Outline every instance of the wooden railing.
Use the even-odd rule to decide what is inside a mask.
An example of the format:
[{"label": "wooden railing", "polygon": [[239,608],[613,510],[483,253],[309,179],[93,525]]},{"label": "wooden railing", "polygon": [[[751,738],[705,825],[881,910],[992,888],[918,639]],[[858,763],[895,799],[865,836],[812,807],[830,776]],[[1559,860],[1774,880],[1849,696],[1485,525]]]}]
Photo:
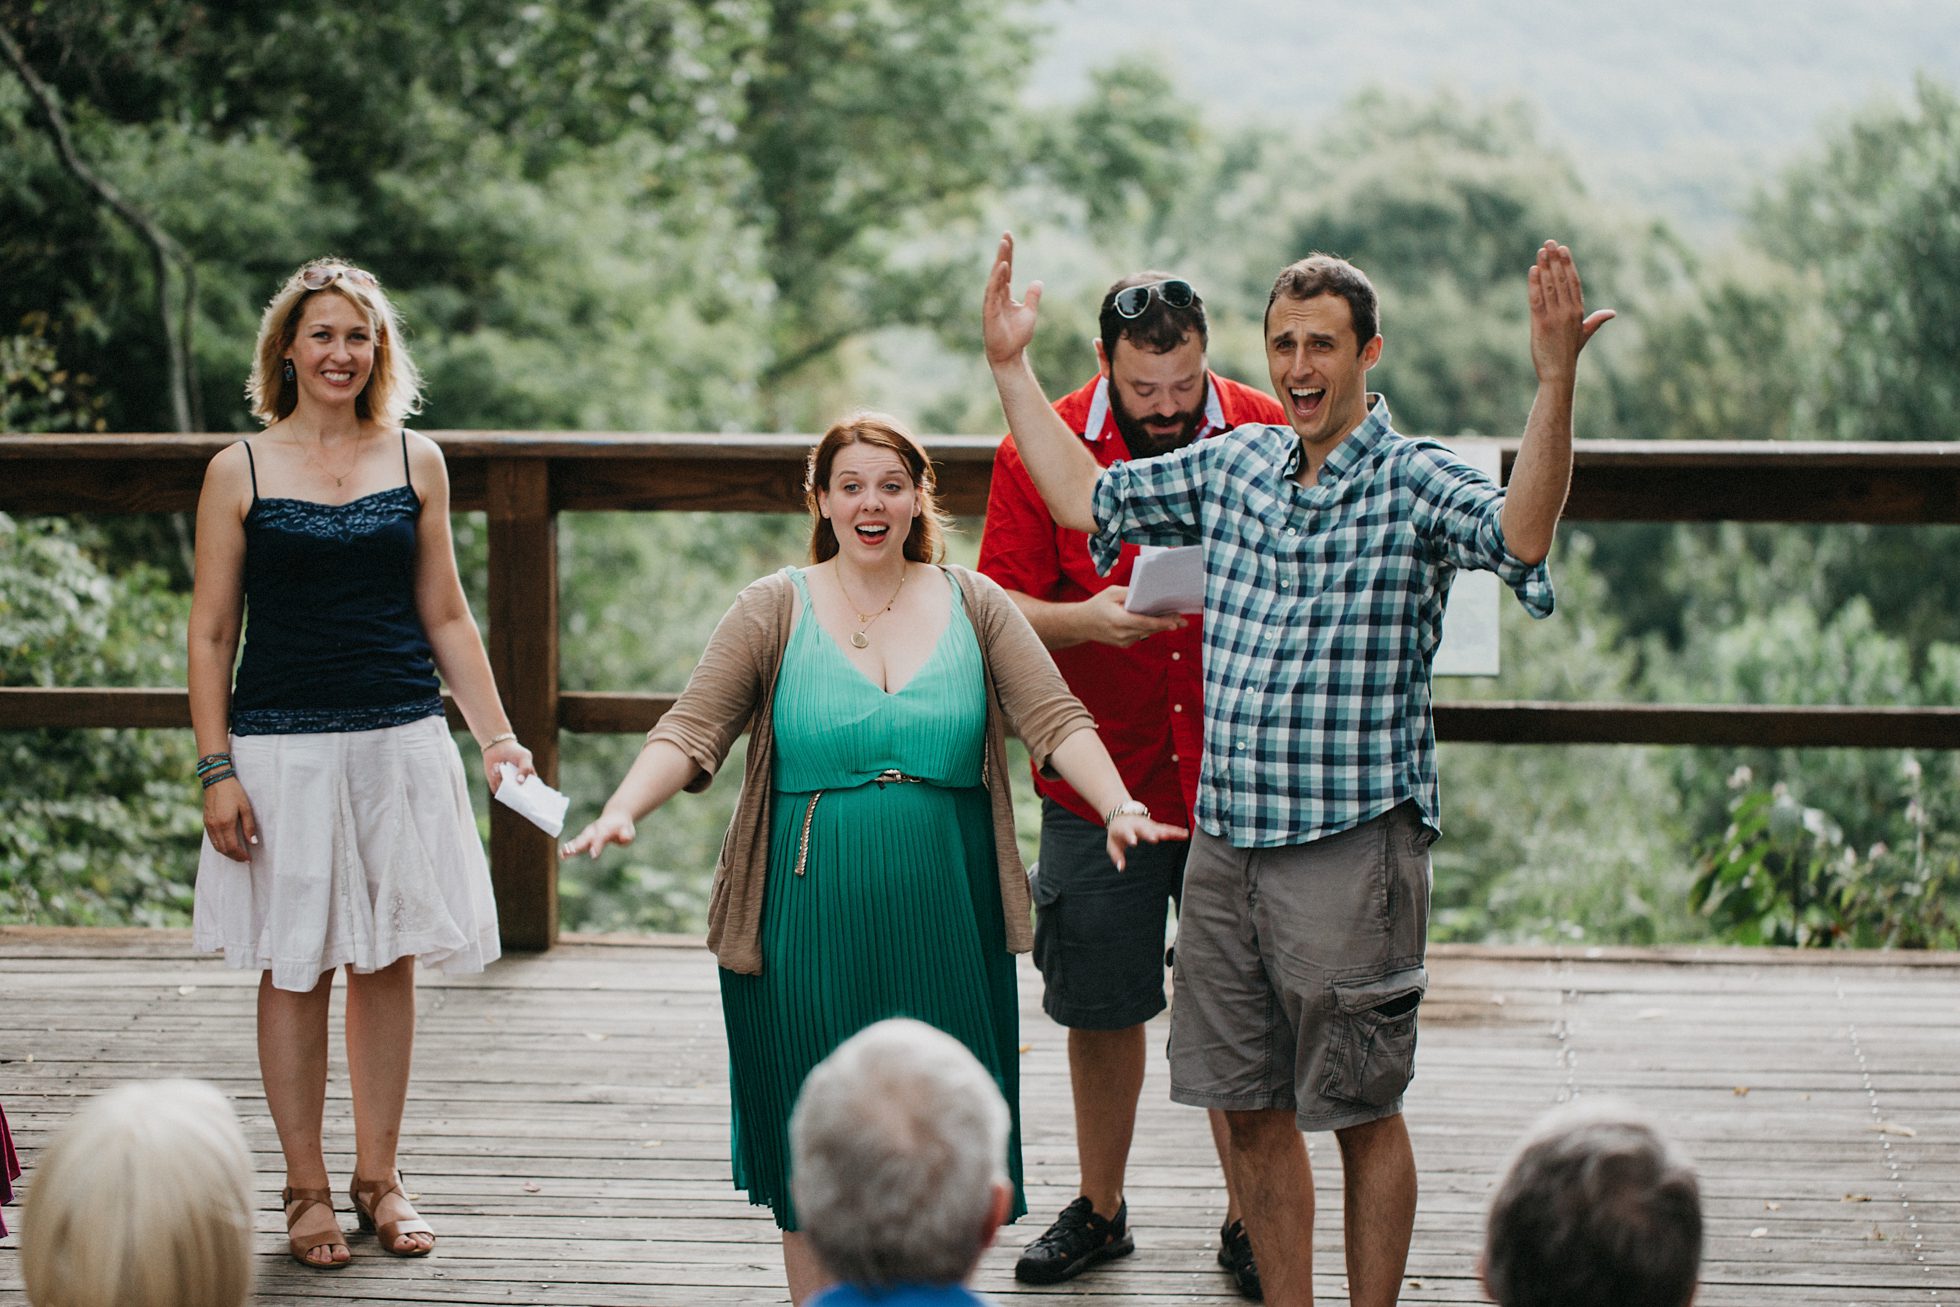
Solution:
[{"label": "wooden railing", "polygon": [[[485,511],[489,525],[487,647],[515,729],[532,748],[542,775],[557,779],[559,732],[642,732],[672,704],[672,695],[560,689],[556,515],[569,511],[803,511],[802,478],[809,437],[436,431],[450,466],[454,509]],[[1814,444],[1581,441],[1566,518],[1602,521],[1960,524],[1960,443]],[[1487,702],[1437,704],[1437,733],[1443,740],[1543,744],[1592,743],[1780,747],[1960,748],[1960,708],[1809,707]],[[104,435],[79,437],[0,435],[0,511],[16,514],[113,514],[191,511],[208,458],[236,436]],[[557,934],[556,861],[551,841],[500,805],[492,811],[491,865],[507,948],[548,948]],[[187,727],[184,690],[0,687],[0,729]],[[983,512],[995,438],[941,437],[927,441],[940,468],[941,499],[956,514]],[[1513,442],[1503,452],[1506,475],[1516,450]]]}]

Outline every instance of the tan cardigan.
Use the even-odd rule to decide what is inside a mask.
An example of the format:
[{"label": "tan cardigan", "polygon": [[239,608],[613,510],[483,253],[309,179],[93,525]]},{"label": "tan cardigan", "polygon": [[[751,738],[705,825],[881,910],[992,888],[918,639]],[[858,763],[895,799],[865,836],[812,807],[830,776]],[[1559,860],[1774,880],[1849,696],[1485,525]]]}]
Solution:
[{"label": "tan cardigan", "polygon": [[[741,793],[717,862],[709,903],[707,943],[723,968],[742,973],[761,973],[761,921],[770,837],[774,745],[773,702],[778,670],[799,606],[799,593],[786,569],[747,585],[721,620],[677,702],[648,734],[648,741],[665,740],[681,749],[701,770],[685,788],[695,793],[706,788],[745,726],[752,728]],[[1015,837],[1004,737],[1009,723],[1027,746],[1036,768],[1051,776],[1050,755],[1066,737],[1095,723],[1067,686],[1023,615],[994,581],[963,566],[943,566],[959,586],[981,653],[986,686],[986,747],[982,776],[991,800],[999,882],[1009,951],[1026,952],[1033,948],[1028,885]]]}]

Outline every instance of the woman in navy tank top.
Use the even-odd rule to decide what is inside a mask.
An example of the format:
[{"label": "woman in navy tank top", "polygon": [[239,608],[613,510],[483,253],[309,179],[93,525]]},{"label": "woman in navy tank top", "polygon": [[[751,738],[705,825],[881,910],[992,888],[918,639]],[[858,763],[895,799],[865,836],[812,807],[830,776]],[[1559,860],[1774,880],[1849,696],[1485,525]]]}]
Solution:
[{"label": "woman in navy tank top", "polygon": [[207,828],[195,887],[195,946],[224,952],[229,966],[259,971],[258,1040],[264,1088],[286,1161],[285,1213],[292,1256],[321,1270],[346,1266],[350,1249],[336,1219],[322,1141],[332,973],[347,968],[346,1037],[357,1149],[349,1196],[362,1229],[374,1229],[386,1253],[426,1255],[435,1239],[403,1193],[395,1156],[409,1073],[415,1014],[414,960],[459,974],[480,971],[500,953],[494,902],[460,757],[447,729],[436,673],[449,685],[479,745],[493,790],[504,762],[528,776],[532,758],[513,735],[457,574],[450,531],[448,473],[437,445],[400,424],[419,407],[419,377],[405,350],[394,309],[371,274],[336,259],[304,264],[265,309],[246,392],[266,431],[222,450],[209,464],[198,507],[195,586],[189,634],[189,691]]}]

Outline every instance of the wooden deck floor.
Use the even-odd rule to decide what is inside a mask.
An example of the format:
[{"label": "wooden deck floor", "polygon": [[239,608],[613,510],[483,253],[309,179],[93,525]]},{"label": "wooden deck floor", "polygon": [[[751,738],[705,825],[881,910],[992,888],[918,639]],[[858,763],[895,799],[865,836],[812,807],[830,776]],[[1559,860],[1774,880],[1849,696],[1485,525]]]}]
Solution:
[{"label": "wooden deck floor", "polygon": [[[168,1075],[205,1076],[232,1096],[259,1158],[261,1303],[687,1304],[783,1302],[775,1228],[728,1185],[725,1056],[713,962],[689,941],[587,941],[501,962],[481,978],[426,981],[404,1161],[443,1245],[428,1262],[395,1261],[358,1239],[354,1267],[331,1277],[305,1271],[283,1257],[276,1208],[278,1155],[255,1069],[252,978],[190,954],[183,933],[0,930],[0,1093],[28,1167],[80,1099],[119,1081]],[[1571,1094],[1628,1094],[1660,1117],[1700,1163],[1710,1223],[1703,1304],[1960,1303],[1960,957],[1618,952],[1595,956],[1437,948],[1409,1114],[1422,1174],[1422,1196],[1404,1303],[1478,1302],[1473,1263],[1489,1186],[1512,1141],[1541,1110]],[[1075,1193],[1062,1034],[1040,1014],[1035,974],[1023,964],[1024,1114],[1031,1215],[985,1260],[979,1287],[1014,1305],[1092,1300],[1187,1306],[1238,1302],[1212,1258],[1223,1203],[1202,1115],[1166,1101],[1161,1058],[1153,1058],[1128,1192],[1138,1252],[1059,1291],[1025,1292],[1010,1278],[1014,1250]],[[1323,1301],[1341,1301],[1338,1157],[1328,1137],[1311,1141],[1322,1212],[1316,1275]],[[336,1050],[329,1111],[330,1162],[344,1184],[350,1140],[343,1066]],[[24,1304],[13,1237],[0,1242],[0,1307]]]}]

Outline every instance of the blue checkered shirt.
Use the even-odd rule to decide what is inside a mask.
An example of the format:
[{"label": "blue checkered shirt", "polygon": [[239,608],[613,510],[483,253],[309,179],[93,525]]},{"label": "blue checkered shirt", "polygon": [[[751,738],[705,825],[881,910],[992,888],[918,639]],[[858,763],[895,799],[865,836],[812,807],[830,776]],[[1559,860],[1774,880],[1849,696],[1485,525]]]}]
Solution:
[{"label": "blue checkered shirt", "polygon": [[1430,679],[1448,592],[1457,568],[1494,570],[1535,618],[1551,614],[1554,598],[1547,568],[1521,562],[1506,549],[1499,522],[1503,491],[1440,444],[1395,433],[1385,400],[1373,395],[1370,415],[1329,453],[1313,488],[1293,481],[1301,457],[1298,436],[1287,426],[1249,425],[1162,457],[1118,463],[1102,472],[1094,489],[1091,554],[1102,572],[1115,563],[1121,542],[1204,547],[1204,757],[1195,818],[1206,831],[1240,848],[1304,843],[1354,827],[1413,798],[1430,828],[1441,830]]}]

